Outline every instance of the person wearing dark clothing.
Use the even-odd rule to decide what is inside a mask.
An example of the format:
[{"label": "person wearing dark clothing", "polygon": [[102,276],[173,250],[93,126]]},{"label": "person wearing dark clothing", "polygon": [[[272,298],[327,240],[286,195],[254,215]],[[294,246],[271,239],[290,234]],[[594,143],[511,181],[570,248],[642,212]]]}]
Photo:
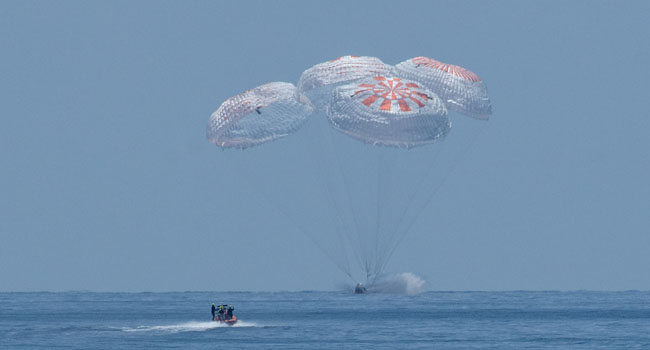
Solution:
[{"label": "person wearing dark clothing", "polygon": [[233,315],[234,307],[232,305],[228,305],[227,310],[227,318],[228,320],[232,319]]},{"label": "person wearing dark clothing", "polygon": [[212,320],[213,319],[214,321],[214,319],[216,315],[215,316],[216,308],[214,302],[211,307]]},{"label": "person wearing dark clothing", "polygon": [[225,319],[224,314],[225,314],[225,310],[224,305],[220,305],[218,308],[218,320],[223,321]]}]

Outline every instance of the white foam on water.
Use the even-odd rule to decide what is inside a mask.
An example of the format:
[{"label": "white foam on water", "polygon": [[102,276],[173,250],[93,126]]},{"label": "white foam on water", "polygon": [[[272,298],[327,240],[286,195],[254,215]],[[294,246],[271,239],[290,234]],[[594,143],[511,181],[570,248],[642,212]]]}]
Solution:
[{"label": "white foam on water", "polygon": [[418,294],[424,292],[425,280],[413,273],[406,272],[397,274],[387,275],[368,287],[368,291],[372,293],[404,294],[409,295]]},{"label": "white foam on water", "polygon": [[240,321],[231,326],[222,323],[211,321],[200,322],[196,321],[184,322],[186,323],[166,325],[140,326],[132,328],[125,327],[121,329],[126,332],[163,332],[168,333],[189,332],[204,331],[216,328],[243,327],[259,327],[256,323]]}]

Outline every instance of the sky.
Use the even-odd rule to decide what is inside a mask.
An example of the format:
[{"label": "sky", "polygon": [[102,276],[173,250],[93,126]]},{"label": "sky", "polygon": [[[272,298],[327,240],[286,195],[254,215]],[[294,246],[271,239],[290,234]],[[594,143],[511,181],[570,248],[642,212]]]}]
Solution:
[{"label": "sky", "polygon": [[[296,82],[304,68],[344,55],[377,56],[390,65],[415,56],[426,56],[472,69],[487,83],[494,113],[418,218],[390,262],[388,272],[411,272],[425,278],[427,290],[650,290],[650,67],[650,1],[574,1],[292,1],[3,1],[0,11],[0,291],[40,291],[333,290],[345,277],[309,239],[226,160],[227,154],[205,140],[205,126],[211,113],[228,97],[270,81]],[[269,167],[286,168],[292,159],[280,159]],[[279,187],[293,184],[290,176]]]}]

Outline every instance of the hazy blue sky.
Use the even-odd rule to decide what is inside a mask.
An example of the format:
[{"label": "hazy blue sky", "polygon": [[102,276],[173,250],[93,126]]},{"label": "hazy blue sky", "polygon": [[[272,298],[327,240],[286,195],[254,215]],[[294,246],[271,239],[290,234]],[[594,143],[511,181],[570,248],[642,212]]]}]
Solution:
[{"label": "hazy blue sky", "polygon": [[[296,82],[302,71],[316,63],[347,54],[377,56],[390,65],[419,54],[468,67],[487,82],[495,114],[418,221],[394,257],[389,271],[410,271],[426,277],[429,290],[576,289],[650,289],[650,23],[650,1],[483,1],[439,2],[351,1],[347,2],[273,1],[135,1],[2,1],[0,9],[0,291],[55,290],[279,290],[330,289],[345,278],[294,226],[223,162],[222,152],[205,140],[205,125],[210,114],[228,97],[268,81]],[[221,260],[215,252],[221,243],[235,256]]]}]

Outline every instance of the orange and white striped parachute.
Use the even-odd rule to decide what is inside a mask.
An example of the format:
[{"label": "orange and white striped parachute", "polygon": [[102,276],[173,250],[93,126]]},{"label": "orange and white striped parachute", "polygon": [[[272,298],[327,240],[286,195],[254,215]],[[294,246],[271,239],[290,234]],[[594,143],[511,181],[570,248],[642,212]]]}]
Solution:
[{"label": "orange and white striped parachute", "polygon": [[332,94],[330,102],[327,107],[327,115],[332,127],[352,137],[371,144],[404,148],[409,148],[434,142],[446,136],[450,130],[451,126],[445,106],[439,97],[416,82],[404,79],[393,77],[376,76],[336,88]]},{"label": "orange and white striped parachute", "polygon": [[474,73],[462,67],[445,63],[426,57],[416,57],[400,63],[395,66],[395,73],[404,78],[420,82],[424,86],[440,96],[447,107],[460,113],[479,119],[487,120],[492,113],[491,103],[487,93],[487,88],[482,80]]},{"label": "orange and white striped parachute", "polygon": [[289,135],[297,131],[313,111],[312,106],[308,99],[299,93],[293,84],[282,82],[272,82],[260,86],[228,99],[211,115],[207,126],[206,135],[209,141],[223,148],[246,148]]}]

